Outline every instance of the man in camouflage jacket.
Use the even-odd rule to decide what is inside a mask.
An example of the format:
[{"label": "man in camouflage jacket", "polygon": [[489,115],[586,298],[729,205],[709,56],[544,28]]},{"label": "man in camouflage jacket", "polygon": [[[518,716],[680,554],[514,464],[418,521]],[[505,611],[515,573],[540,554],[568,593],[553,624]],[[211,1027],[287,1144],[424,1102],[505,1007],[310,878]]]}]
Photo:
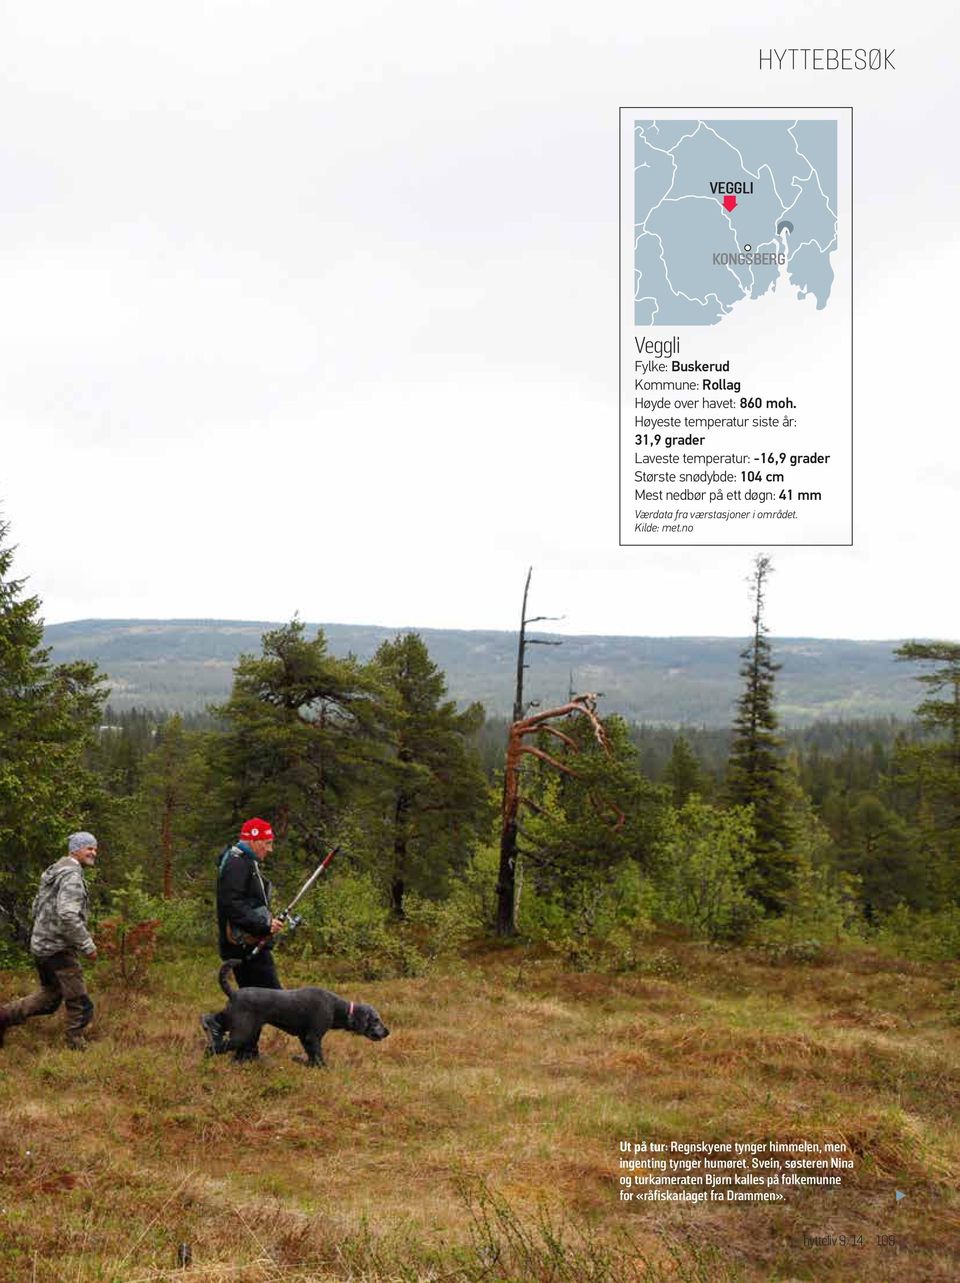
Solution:
[{"label": "man in camouflage jacket", "polygon": [[33,906],[33,926],[30,945],[42,987],[37,992],[0,1007],[0,1046],[7,1027],[23,1023],[28,1017],[53,1013],[63,1002],[65,1006],[67,1043],[71,1048],[82,1049],[85,1044],[82,1032],[92,1018],[94,1006],[87,993],[79,955],[95,961],[98,952],[87,927],[88,895],[82,869],[96,863],[97,839],[88,832],[77,832],[68,838],[68,854],[45,870]]}]

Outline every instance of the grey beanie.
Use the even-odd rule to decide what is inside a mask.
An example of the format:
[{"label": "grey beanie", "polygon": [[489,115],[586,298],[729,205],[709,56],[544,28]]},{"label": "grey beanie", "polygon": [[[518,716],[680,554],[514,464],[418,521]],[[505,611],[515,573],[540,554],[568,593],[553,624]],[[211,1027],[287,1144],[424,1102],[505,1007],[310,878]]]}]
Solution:
[{"label": "grey beanie", "polygon": [[97,847],[97,839],[90,832],[80,831],[70,835],[68,839],[68,853],[72,854],[79,850],[89,846]]}]

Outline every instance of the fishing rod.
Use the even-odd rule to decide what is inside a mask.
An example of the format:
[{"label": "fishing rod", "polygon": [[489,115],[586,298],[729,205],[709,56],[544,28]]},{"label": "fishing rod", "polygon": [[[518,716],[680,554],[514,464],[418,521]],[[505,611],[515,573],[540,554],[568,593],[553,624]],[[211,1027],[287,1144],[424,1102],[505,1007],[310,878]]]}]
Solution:
[{"label": "fishing rod", "polygon": [[[299,915],[294,916],[292,911],[324,872],[341,847],[337,846],[328,853],[300,889],[293,899],[278,917],[281,923],[292,930],[296,928],[302,919]],[[247,958],[256,957],[277,932],[271,935],[261,938]]]}]

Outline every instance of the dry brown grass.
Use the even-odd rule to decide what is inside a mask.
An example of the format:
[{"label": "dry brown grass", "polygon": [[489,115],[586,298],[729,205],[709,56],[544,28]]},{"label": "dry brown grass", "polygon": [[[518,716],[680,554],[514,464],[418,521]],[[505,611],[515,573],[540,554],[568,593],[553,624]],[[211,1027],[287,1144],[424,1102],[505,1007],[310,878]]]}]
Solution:
[{"label": "dry brown grass", "polygon": [[[248,1066],[202,1059],[197,1012],[215,1000],[214,966],[208,959],[162,964],[148,993],[131,997],[108,987],[103,971],[91,978],[99,1009],[96,1040],[83,1057],[61,1050],[58,1016],[11,1032],[0,1065],[0,1281],[43,1283],[185,1279],[265,1283],[335,1280],[647,1280],[891,1279],[936,1283],[960,1275],[958,1030],[946,1013],[947,969],[889,965],[864,953],[818,968],[769,967],[753,957],[664,941],[656,949],[656,975],[566,974],[550,961],[499,949],[426,977],[365,984],[285,966],[287,981],[316,979],[378,1006],[394,1033],[379,1046],[334,1033],[328,1039],[329,1073],[312,1072],[290,1062],[295,1045],[276,1030],[265,1031],[262,1062]],[[656,1140],[843,1140],[856,1155],[856,1168],[840,1190],[797,1190],[784,1204],[628,1205],[617,1194],[618,1141],[643,1137]],[[805,1248],[803,1235],[862,1234],[864,1247]],[[634,1244],[602,1273],[597,1262],[626,1235]],[[26,976],[0,975],[0,993],[23,989]],[[173,1268],[182,1241],[193,1248],[189,1270]],[[561,1269],[551,1236],[571,1236]],[[884,1234],[898,1237],[900,1250],[876,1242]]]}]

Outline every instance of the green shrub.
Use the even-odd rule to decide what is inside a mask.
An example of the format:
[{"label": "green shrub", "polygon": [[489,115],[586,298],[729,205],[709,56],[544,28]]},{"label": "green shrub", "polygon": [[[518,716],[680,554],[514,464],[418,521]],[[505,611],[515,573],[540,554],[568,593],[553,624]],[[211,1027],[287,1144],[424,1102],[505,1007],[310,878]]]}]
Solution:
[{"label": "green shrub", "polygon": [[168,946],[201,945],[213,945],[217,939],[216,911],[213,903],[195,895],[167,900],[157,896],[153,900],[154,915],[160,922],[159,931],[161,942]]},{"label": "green shrub", "polygon": [[489,930],[496,919],[497,901],[496,884],[498,879],[500,854],[498,847],[491,844],[484,844],[477,848],[467,866],[454,882],[448,901],[462,918],[470,934],[478,934]]},{"label": "green shrub", "polygon": [[313,906],[313,925],[302,927],[301,946],[305,957],[315,949],[330,954],[355,966],[363,979],[369,980],[421,974],[427,960],[414,943],[404,925],[392,922],[378,886],[369,874],[341,870],[320,887]]},{"label": "green shrub", "polygon": [[644,942],[652,927],[652,912],[656,897],[649,881],[633,861],[625,861],[603,882],[583,882],[568,886],[563,894],[539,894],[531,887],[525,888],[521,902],[520,929],[528,939],[545,944],[573,970],[619,971],[636,969],[640,965]]},{"label": "green shrub", "polygon": [[26,966],[30,961],[30,956],[27,950],[23,948],[14,940],[5,935],[0,938],[0,970],[14,969]]},{"label": "green shrub", "polygon": [[448,895],[442,899],[430,899],[410,892],[405,898],[405,925],[415,937],[419,945],[431,958],[456,953],[469,940],[485,934],[491,929],[496,909],[496,886],[499,852],[490,845],[479,847],[464,870],[452,880]]},{"label": "green shrub", "polygon": [[914,910],[901,903],[883,919],[876,930],[873,938],[876,944],[885,951],[910,960],[932,962],[960,960],[960,906],[953,905],[935,912]]},{"label": "green shrub", "polygon": [[107,910],[102,917],[131,927],[146,921],[156,921],[158,938],[167,945],[204,944],[215,940],[215,910],[200,897],[186,896],[167,900],[146,890],[144,886],[144,871],[140,868],[133,868],[125,874],[119,887],[110,892],[107,898]]},{"label": "green shrub", "polygon": [[151,915],[153,898],[142,889],[143,870],[133,869],[126,874],[120,887],[114,890],[108,897],[109,915],[100,919],[97,925],[96,938],[98,951],[109,964],[112,975],[126,989],[142,987],[155,957],[160,921]]},{"label": "green shrub", "polygon": [[663,835],[656,851],[655,885],[659,895],[659,915],[663,921],[684,927],[695,935],[716,941],[742,938],[759,916],[759,909],[746,890],[746,879],[754,859],[752,852],[754,837],[749,808],[735,807],[724,810],[708,804],[695,794],[680,809],[666,808],[663,824]]},{"label": "green shrub", "polygon": [[783,914],[760,923],[753,933],[752,939],[772,962],[809,963],[821,961],[828,947],[845,939],[859,938],[861,922],[857,894],[858,882],[856,878],[821,865],[817,866],[801,857],[796,866],[794,881],[787,895]]},{"label": "green shrub", "polygon": [[405,899],[405,919],[403,927],[417,942],[420,949],[428,956],[433,958],[455,954],[470,939],[475,936],[484,928],[465,913],[455,894],[445,900],[430,900],[411,892]]}]

